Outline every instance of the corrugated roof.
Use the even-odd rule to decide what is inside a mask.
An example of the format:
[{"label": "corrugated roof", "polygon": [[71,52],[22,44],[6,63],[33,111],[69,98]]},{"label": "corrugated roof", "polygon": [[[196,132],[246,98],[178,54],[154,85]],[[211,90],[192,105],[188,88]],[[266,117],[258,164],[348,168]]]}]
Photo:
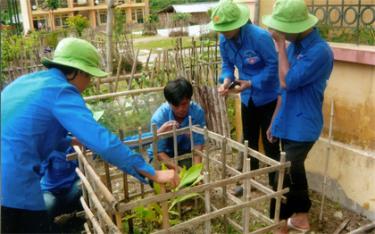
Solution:
[{"label": "corrugated roof", "polygon": [[162,10],[161,10],[157,13],[167,12],[186,13],[195,13],[206,12],[211,8],[215,7],[219,2],[200,2],[202,3],[183,4],[174,4],[167,7]]}]

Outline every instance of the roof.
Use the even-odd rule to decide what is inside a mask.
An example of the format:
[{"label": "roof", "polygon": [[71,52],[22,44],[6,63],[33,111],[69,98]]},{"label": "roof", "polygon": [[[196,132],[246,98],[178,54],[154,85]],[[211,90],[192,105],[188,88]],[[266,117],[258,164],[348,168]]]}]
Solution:
[{"label": "roof", "polygon": [[174,12],[179,13],[199,13],[206,12],[211,8],[215,7],[219,2],[200,2],[202,3],[183,4],[178,4],[170,5],[167,7],[159,11],[158,13]]}]

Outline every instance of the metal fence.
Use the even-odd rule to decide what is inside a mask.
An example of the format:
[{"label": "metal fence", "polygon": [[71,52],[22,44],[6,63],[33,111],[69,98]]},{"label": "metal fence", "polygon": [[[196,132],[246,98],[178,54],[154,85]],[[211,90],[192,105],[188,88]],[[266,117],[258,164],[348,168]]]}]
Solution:
[{"label": "metal fence", "polygon": [[350,2],[343,0],[339,1],[339,0],[334,1],[330,0],[323,1],[321,0],[311,0],[308,2],[308,6],[311,13],[318,17],[320,21],[320,25],[324,25],[329,28],[335,30],[339,29],[344,30],[348,33],[348,30],[351,30],[353,34],[353,40],[357,43],[363,43],[363,37],[367,37],[366,39],[370,42],[367,44],[372,44],[375,39],[375,6],[374,1],[363,1],[359,0]]}]

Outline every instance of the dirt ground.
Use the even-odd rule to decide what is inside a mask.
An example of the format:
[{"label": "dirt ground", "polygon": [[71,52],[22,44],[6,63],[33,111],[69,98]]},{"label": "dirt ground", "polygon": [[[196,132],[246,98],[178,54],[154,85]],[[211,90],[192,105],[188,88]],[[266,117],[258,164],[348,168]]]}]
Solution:
[{"label": "dirt ground", "polygon": [[[340,204],[327,199],[326,200],[323,212],[323,220],[321,224],[319,222],[319,218],[321,202],[321,194],[311,191],[310,196],[312,203],[312,207],[310,211],[310,219],[311,231],[308,233],[318,233],[331,234],[335,232],[339,228],[341,224],[345,222],[349,219],[349,221],[345,227],[338,233],[347,233],[367,224],[371,222],[371,221],[364,217],[346,209],[341,207]],[[367,233],[375,234],[375,230],[371,230]]]}]

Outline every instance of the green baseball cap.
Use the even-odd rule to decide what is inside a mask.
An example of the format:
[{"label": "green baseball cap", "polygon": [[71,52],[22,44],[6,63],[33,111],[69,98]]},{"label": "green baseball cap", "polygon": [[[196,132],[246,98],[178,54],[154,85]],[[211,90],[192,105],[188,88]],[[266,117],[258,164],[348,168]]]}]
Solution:
[{"label": "green baseball cap", "polygon": [[224,0],[219,3],[219,5],[213,9],[210,16],[211,20],[209,24],[209,28],[215,31],[220,32],[225,32],[234,30],[241,27],[246,24],[249,20],[250,15],[248,7],[244,5],[234,3],[233,0]]},{"label": "green baseball cap", "polygon": [[76,38],[65,38],[60,41],[57,46],[52,60],[45,58],[42,59],[42,64],[48,68],[55,64],[60,65],[76,68],[93,76],[98,77],[104,77],[109,74],[100,69],[100,55],[96,48],[90,43],[88,41]]},{"label": "green baseball cap", "polygon": [[318,21],[317,17],[309,13],[306,5],[304,0],[276,0],[276,1],[273,7],[272,15],[268,15],[263,17],[262,22],[268,27],[275,30],[286,33],[301,33],[314,26]]}]

